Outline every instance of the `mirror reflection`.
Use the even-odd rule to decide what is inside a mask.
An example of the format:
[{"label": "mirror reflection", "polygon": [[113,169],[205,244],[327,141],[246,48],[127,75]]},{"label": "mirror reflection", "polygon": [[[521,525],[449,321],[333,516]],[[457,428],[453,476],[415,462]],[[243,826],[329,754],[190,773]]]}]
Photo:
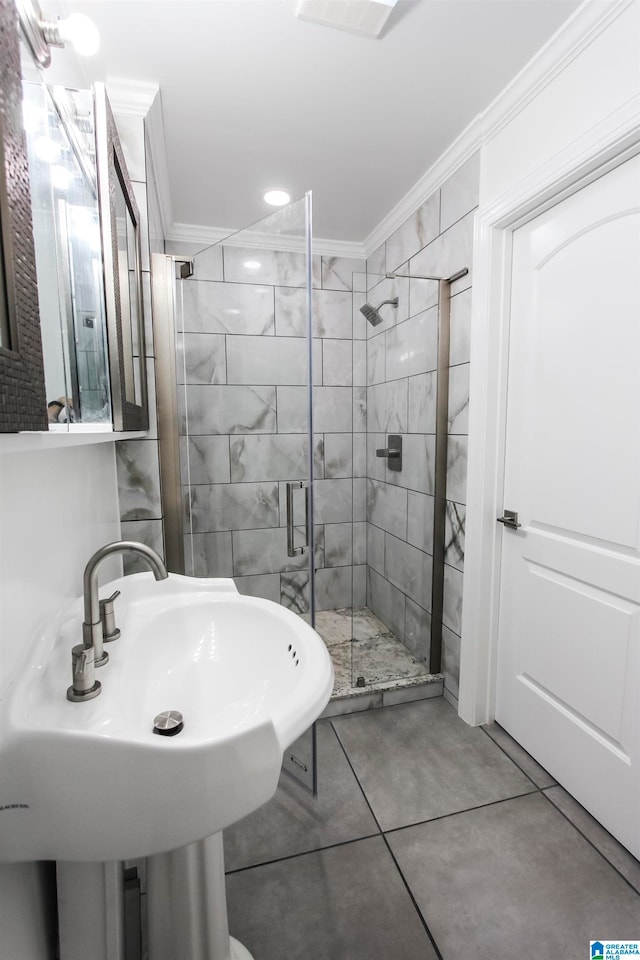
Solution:
[{"label": "mirror reflection", "polygon": [[24,84],[24,113],[32,194],[34,237],[41,317],[48,417],[50,425],[78,423],[110,424],[112,420],[109,382],[99,217],[95,168],[95,145],[92,95],[88,91],[48,90],[43,84],[28,82]]}]

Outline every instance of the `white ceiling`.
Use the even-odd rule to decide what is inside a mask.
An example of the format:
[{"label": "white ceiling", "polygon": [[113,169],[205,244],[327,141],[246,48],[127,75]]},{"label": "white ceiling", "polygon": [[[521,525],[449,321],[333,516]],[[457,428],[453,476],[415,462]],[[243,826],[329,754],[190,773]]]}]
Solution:
[{"label": "white ceiling", "polygon": [[311,188],[314,199],[314,236],[361,243],[471,121],[483,110],[578,6],[578,0],[398,0],[380,39],[365,38],[295,18],[295,0],[66,0],[56,4],[41,0],[45,15],[58,9],[85,11],[96,23],[102,36],[100,53],[84,63],[86,81],[120,79],[158,83],[161,92],[173,223],[231,229],[241,227],[273,211],[261,200],[264,189],[281,185],[296,198]]}]

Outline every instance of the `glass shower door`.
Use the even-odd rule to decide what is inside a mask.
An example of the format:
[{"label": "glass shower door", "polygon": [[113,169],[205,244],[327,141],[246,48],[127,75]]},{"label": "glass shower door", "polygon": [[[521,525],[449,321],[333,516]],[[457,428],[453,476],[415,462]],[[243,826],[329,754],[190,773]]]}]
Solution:
[{"label": "glass shower door", "polygon": [[[313,419],[311,397],[313,377],[313,341],[311,335],[311,261],[310,246],[311,194],[193,256],[191,275],[178,281],[176,345],[185,572],[196,577],[232,577],[240,592],[281,603],[315,626],[313,491]],[[285,756],[285,767],[311,788],[315,788],[314,736],[312,731]]]}]

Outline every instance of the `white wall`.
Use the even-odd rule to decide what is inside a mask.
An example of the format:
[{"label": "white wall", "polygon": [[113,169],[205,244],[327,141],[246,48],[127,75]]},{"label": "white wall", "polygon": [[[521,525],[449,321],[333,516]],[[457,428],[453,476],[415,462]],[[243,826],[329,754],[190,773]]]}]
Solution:
[{"label": "white wall", "polygon": [[[58,448],[33,449],[38,440],[27,437],[0,437],[0,702],[28,654],[30,641],[45,622],[50,622],[63,602],[81,594],[83,569],[90,555],[102,544],[120,537],[114,442],[70,447],[62,436]],[[56,911],[47,867],[39,864],[0,865],[0,957],[4,960],[48,960],[53,957],[51,940],[51,910]],[[6,452],[2,447],[23,445],[24,451]],[[3,784],[0,768],[0,799]],[[50,438],[42,438],[42,443],[51,443]]]}]

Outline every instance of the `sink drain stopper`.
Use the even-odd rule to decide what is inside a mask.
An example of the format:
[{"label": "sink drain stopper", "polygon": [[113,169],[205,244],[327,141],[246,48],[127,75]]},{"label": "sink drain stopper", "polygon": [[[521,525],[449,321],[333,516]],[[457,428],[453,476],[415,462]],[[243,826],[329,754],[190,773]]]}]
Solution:
[{"label": "sink drain stopper", "polygon": [[154,722],[153,733],[163,736],[174,736],[178,734],[182,731],[184,725],[183,716],[179,711],[173,710],[168,710],[161,713],[155,717]]}]

